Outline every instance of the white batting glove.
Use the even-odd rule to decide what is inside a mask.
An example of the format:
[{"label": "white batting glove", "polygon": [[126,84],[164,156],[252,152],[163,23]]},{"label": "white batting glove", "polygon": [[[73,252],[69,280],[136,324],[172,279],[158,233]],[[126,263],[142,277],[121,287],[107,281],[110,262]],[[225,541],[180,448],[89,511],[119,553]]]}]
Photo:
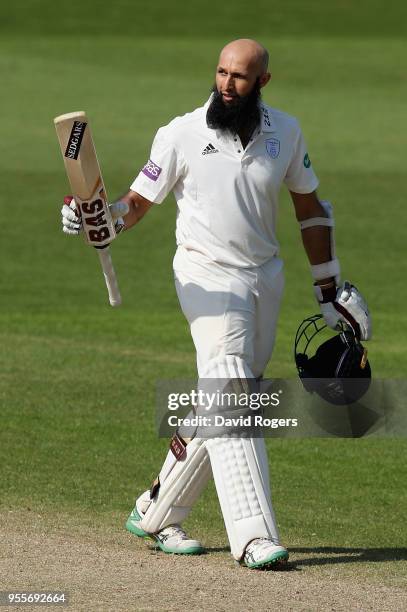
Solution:
[{"label": "white batting glove", "polygon": [[[64,196],[64,204],[61,210],[62,220],[62,229],[64,233],[71,235],[78,235],[82,230],[82,219],[78,213],[75,201],[71,195]],[[128,213],[129,209],[128,204],[122,201],[119,201],[109,205],[109,209],[111,213],[112,217],[115,222],[115,226],[116,234],[120,233],[124,227],[124,222],[122,217]]]},{"label": "white batting glove", "polygon": [[356,337],[361,340],[370,340],[372,333],[372,326],[370,314],[365,300],[356,287],[352,285],[349,281],[345,281],[341,287],[325,290],[318,285],[314,285],[314,292],[319,303],[326,325],[333,329],[340,330],[343,324],[352,329]]},{"label": "white batting glove", "polygon": [[63,232],[72,235],[78,235],[82,230],[82,222],[81,218],[78,214],[75,201],[72,196],[64,196],[64,204],[61,210],[62,220],[62,228]]}]

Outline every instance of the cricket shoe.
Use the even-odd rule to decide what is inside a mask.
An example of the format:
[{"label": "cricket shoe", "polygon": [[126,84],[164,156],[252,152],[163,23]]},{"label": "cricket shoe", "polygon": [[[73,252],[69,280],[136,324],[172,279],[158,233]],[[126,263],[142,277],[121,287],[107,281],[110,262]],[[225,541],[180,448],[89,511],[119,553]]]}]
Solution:
[{"label": "cricket shoe", "polygon": [[199,541],[189,538],[182,528],[178,525],[174,524],[166,527],[156,533],[152,534],[146,532],[141,528],[140,523],[142,519],[135,506],[126,523],[126,529],[133,534],[139,537],[146,538],[150,538],[155,541],[159,548],[165,553],[198,555],[203,553],[204,549],[202,545]]},{"label": "cricket shoe", "polygon": [[282,546],[274,544],[271,539],[263,538],[258,538],[253,540],[247,545],[242,561],[248,568],[268,569],[272,569],[286,564],[289,556],[288,551]]}]

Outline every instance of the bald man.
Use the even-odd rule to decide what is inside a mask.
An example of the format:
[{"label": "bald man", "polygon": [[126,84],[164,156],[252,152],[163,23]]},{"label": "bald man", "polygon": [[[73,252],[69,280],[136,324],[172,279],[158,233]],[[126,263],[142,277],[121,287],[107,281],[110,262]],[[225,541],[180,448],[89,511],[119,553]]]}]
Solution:
[{"label": "bald man", "polygon": [[[322,312],[332,328],[344,314],[333,308],[339,274],[339,265],[334,253],[332,209],[328,203],[319,201],[315,191],[318,185],[297,119],[262,103],[261,90],[269,83],[268,53],[262,45],[250,39],[240,39],[227,44],[220,53],[215,82],[210,98],[204,105],[160,128],[155,137],[149,159],[131,185],[129,192],[111,207],[113,217],[123,217],[126,231],[139,222],[152,206],[161,204],[172,190],[177,203],[176,235],[177,249],[173,263],[176,289],[182,310],[189,323],[196,352],[199,387],[203,389],[213,381],[220,392],[255,389],[271,357],[284,280],[275,227],[280,187],[284,182],[291,194]],[[247,438],[247,432],[239,430],[221,430],[211,434],[201,429],[192,433],[181,428],[173,437],[166,459],[151,487],[139,496],[126,524],[127,529],[137,536],[151,537],[165,553],[198,554],[203,551],[202,543],[187,536],[181,526],[209,479],[213,475],[233,558],[250,568],[271,568],[286,563],[289,554],[280,542],[271,500],[267,457],[263,438]],[[64,231],[76,235],[81,229],[72,203],[62,208]]]}]

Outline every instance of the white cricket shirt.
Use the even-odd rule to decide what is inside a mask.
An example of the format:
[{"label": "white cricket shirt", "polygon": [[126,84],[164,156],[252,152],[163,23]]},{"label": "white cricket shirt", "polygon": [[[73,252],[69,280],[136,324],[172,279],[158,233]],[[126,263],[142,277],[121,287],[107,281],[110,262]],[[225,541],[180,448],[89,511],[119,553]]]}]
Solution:
[{"label": "white cricket shirt", "polygon": [[292,192],[309,193],[317,188],[318,180],[313,171],[298,121],[287,114],[261,103],[261,125],[255,130],[247,147],[243,149],[239,136],[209,128],[206,123],[206,115],[210,100],[204,106],[174,120],[158,130],[152,146],[150,159],[129,188],[154,203],[160,204],[172,189],[178,206],[176,229],[177,244],[204,254],[213,261],[238,267],[258,266],[278,255],[279,247],[275,232],[279,192],[283,181]]}]

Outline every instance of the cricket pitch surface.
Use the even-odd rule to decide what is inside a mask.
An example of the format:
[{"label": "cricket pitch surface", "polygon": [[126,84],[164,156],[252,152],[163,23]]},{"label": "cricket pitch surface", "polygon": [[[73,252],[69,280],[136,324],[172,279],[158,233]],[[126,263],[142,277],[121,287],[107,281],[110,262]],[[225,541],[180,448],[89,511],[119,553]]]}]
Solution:
[{"label": "cricket pitch surface", "polygon": [[[47,606],[47,609],[164,611],[201,610],[260,612],[276,608],[280,610],[362,610],[404,610],[407,594],[407,588],[402,577],[406,562],[406,549],[371,549],[315,547],[290,547],[290,565],[286,570],[264,572],[246,569],[235,564],[228,551],[226,541],[209,544],[207,554],[196,557],[167,555],[154,549],[152,544],[134,537],[126,531],[115,533],[74,525],[72,517],[54,517],[56,524],[51,528],[49,519],[32,511],[21,512],[3,510],[0,514],[0,590],[24,591],[65,591],[69,597],[69,606]],[[31,610],[35,607],[13,605],[10,610]]]}]

